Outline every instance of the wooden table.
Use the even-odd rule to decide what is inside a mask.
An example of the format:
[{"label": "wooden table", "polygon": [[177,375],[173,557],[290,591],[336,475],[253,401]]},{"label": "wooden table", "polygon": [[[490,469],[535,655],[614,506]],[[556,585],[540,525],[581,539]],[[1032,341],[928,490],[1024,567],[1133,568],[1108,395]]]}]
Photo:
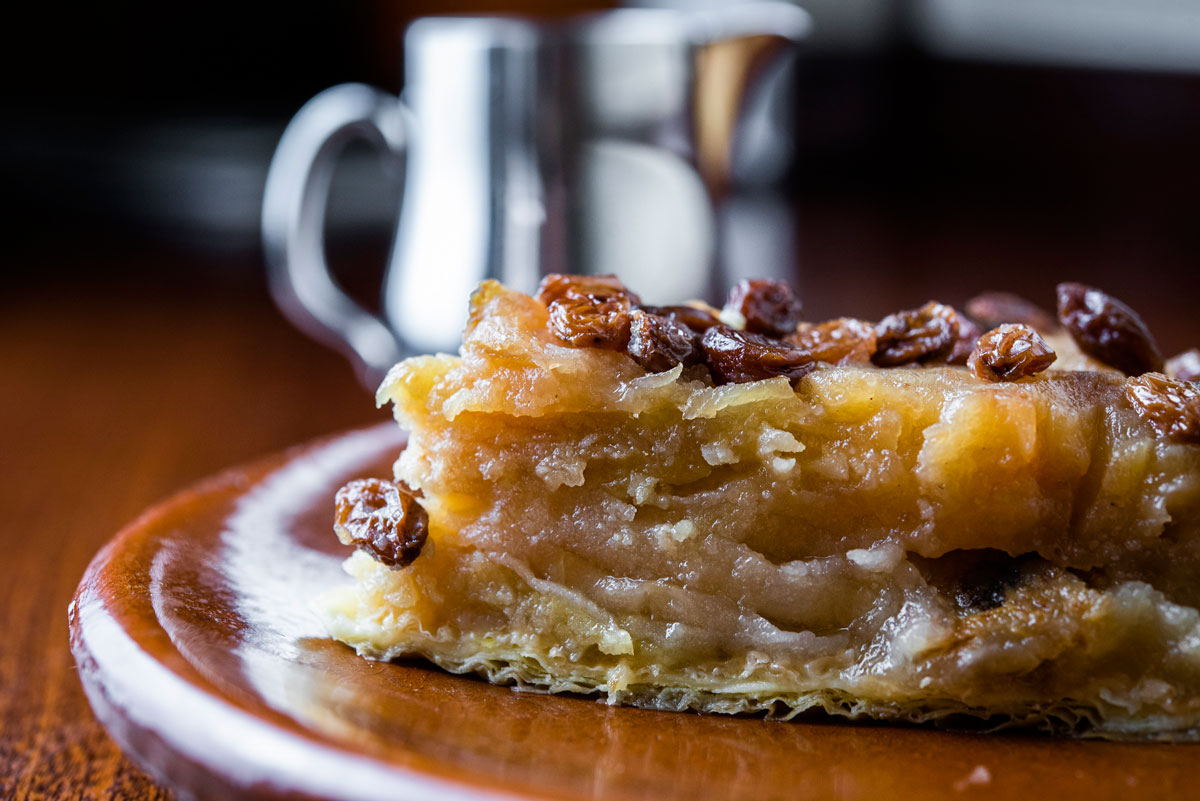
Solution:
[{"label": "wooden table", "polygon": [[[158,799],[167,797],[124,758],[93,717],[82,692],[68,648],[67,605],[88,562],[104,542],[148,505],[215,471],[319,435],[386,418],[343,360],[292,329],[269,304],[257,265],[246,263],[239,274],[212,264],[165,262],[139,255],[132,269],[125,259],[87,264],[90,278],[81,277],[78,263],[31,267],[32,283],[4,296],[0,308],[0,521],[0,799]],[[38,269],[52,270],[59,280],[37,280]]]},{"label": "wooden table", "polygon": [[[21,262],[26,280],[0,298],[0,799],[151,799],[168,798],[124,758],[95,721],[83,696],[67,646],[67,605],[85,567],[101,544],[148,505],[213,472],[322,434],[385,419],[342,359],[294,331],[269,304],[256,262],[220,267],[219,260],[142,252],[105,257],[89,254]],[[801,212],[801,286],[813,315],[844,313],[875,315],[934,296],[959,303],[973,287],[1019,288],[1047,301],[1056,277],[1092,277],[1147,312],[1159,305],[1154,323],[1167,352],[1200,343],[1196,311],[1200,290],[1197,249],[1138,246],[1136,233],[1079,231],[1073,238],[1046,238],[1035,230],[932,224],[923,227],[823,207]]]}]

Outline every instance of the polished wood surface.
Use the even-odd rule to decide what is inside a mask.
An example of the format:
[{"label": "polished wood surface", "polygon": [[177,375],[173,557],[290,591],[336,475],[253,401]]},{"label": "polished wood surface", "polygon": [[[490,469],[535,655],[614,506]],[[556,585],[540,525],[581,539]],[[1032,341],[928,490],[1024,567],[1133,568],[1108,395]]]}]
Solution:
[{"label": "polished wood surface", "polygon": [[0,678],[0,799],[161,799],[168,796],[128,762],[94,718],[83,695],[67,645],[67,605],[88,562],[103,543],[150,504],[215,471],[325,433],[386,418],[341,359],[293,330],[270,306],[256,264],[237,265],[245,274],[235,275],[203,262],[146,256],[103,259],[92,255],[67,263],[26,262],[26,283],[0,291]]},{"label": "polished wood surface", "polygon": [[[8,260],[25,277],[0,293],[0,633],[0,799],[161,799],[169,796],[124,758],[87,707],[68,648],[67,605],[90,559],[105,542],[146,508],[207,475],[322,435],[386,419],[340,358],[294,331],[271,307],[253,259],[222,268],[224,259],[185,257],[176,252],[99,255],[86,248],[58,260],[48,257]],[[800,211],[800,285],[811,313],[875,315],[934,296],[956,303],[980,286],[1015,289],[1046,300],[1056,278],[1093,279],[1147,313],[1167,353],[1200,343],[1198,247],[1143,237],[1137,230],[1109,226],[1052,233],[1050,224],[1019,225],[983,219],[900,218],[826,205]],[[1069,780],[1078,771],[1104,766],[1104,760],[1069,769],[1040,758],[1038,744],[1026,746],[1041,778]],[[898,771],[923,770],[929,750],[890,764]],[[1194,762],[1191,751],[1149,750],[1151,766],[1177,752]],[[651,742],[642,758],[658,759],[662,751]],[[854,787],[855,777],[845,777],[832,791]],[[1110,787],[1115,798],[1128,788]],[[931,733],[912,735],[926,743]]]}]

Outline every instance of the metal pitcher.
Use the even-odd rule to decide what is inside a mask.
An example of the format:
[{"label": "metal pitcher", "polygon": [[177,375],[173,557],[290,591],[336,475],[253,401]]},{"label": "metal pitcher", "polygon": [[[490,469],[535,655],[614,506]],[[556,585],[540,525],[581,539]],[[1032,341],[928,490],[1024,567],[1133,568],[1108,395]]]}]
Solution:
[{"label": "metal pitcher", "polygon": [[[715,250],[713,208],[742,101],[762,71],[744,70],[740,76],[703,54],[732,41],[752,44],[756,67],[782,53],[808,31],[808,15],[788,3],[735,4],[729,10],[702,13],[652,9],[622,9],[555,24],[512,18],[425,18],[412,23],[405,34],[405,87],[402,100],[362,84],[338,85],[312,98],[290,122],[276,150],[267,179],[262,220],[264,245],[274,297],[293,322],[354,358],[365,381],[373,381],[405,354],[455,348],[466,317],[466,297],[480,281],[489,277],[529,292],[546,272],[617,273],[650,302],[709,296]],[[380,316],[361,307],[338,287],[324,262],[322,228],[327,191],[338,153],[353,138],[376,143],[391,166],[404,169],[404,189],[390,261],[386,269]]]}]

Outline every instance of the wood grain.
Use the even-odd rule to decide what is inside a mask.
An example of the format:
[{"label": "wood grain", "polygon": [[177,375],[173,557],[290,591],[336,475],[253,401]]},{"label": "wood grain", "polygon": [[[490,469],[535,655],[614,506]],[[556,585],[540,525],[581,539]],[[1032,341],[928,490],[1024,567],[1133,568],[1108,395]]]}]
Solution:
[{"label": "wood grain", "polygon": [[[168,798],[122,756],[93,717],[80,688],[67,644],[67,605],[87,563],[104,542],[148,505],[208,473],[321,434],[384,418],[344,361],[290,329],[269,304],[255,264],[243,275],[213,272],[179,284],[170,279],[183,265],[149,266],[110,281],[72,277],[62,283],[42,281],[2,296],[0,318],[0,633],[0,799],[157,799]],[[69,275],[68,265],[48,266]]]}]

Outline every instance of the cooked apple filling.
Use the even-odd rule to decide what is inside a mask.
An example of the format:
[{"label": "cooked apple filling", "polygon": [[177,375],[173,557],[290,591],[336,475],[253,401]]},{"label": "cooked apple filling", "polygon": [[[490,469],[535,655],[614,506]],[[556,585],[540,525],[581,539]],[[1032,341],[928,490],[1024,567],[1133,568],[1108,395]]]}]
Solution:
[{"label": "cooked apple filling", "polygon": [[875,325],[854,320],[804,324],[790,300],[751,290],[721,312],[699,306],[654,308],[597,291],[572,300],[550,281],[537,299],[488,282],[476,294],[460,355],[414,357],[393,368],[377,394],[411,433],[389,486],[348,488],[339,498],[339,536],[361,547],[345,564],[355,583],[321,600],[331,634],[373,660],[419,655],[445,668],[531,689],[601,694],[611,703],[728,713],[762,711],[784,719],[812,707],[841,714],[923,722],[959,714],[1109,736],[1192,738],[1200,731],[1200,392],[1186,380],[1144,371],[1162,369],[1162,359],[1140,339],[1111,361],[1091,347],[1066,310],[1066,330],[1039,330],[1015,317],[990,336],[949,307],[932,304]]}]

